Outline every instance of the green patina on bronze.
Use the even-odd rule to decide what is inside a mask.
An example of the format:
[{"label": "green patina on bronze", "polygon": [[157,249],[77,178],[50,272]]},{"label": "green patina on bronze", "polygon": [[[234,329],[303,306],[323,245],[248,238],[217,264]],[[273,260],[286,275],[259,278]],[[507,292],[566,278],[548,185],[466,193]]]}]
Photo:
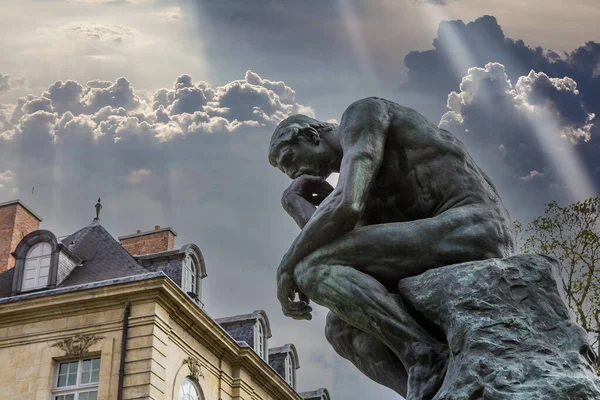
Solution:
[{"label": "green patina on bronze", "polygon": [[[414,308],[415,301],[397,288],[400,282],[450,265],[513,256],[515,244],[512,221],[492,182],[471,157],[461,142],[449,132],[433,124],[416,111],[384,99],[372,97],[353,102],[344,113],[339,124],[322,123],[306,116],[294,115],[279,124],[270,143],[269,162],[294,180],[282,195],[282,205],[302,230],[283,258],[277,272],[278,297],[285,315],[297,319],[311,319],[310,300],[329,309],[326,336],[337,352],[350,361],[366,375],[411,400],[432,399],[460,399],[464,397],[442,397],[440,390],[448,372],[452,368],[447,327],[427,318]],[[337,171],[340,177],[335,189],[324,180]],[[445,302],[434,293],[428,293],[433,302]],[[468,266],[464,268],[465,283],[469,278]]]}]

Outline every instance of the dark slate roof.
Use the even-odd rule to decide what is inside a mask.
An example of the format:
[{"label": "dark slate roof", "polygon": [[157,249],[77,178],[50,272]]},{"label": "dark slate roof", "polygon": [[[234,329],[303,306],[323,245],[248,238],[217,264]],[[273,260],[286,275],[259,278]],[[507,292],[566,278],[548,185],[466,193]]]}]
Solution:
[{"label": "dark slate roof", "polygon": [[248,321],[257,321],[262,319],[264,323],[266,332],[265,331],[265,336],[268,338],[272,337],[271,329],[269,321],[265,311],[263,310],[256,310],[250,314],[246,314],[234,316],[215,319],[218,324],[222,326],[228,326],[236,324],[242,324]]},{"label": "dark slate roof", "polygon": [[180,286],[182,281],[183,263],[185,253],[180,250],[170,250],[162,252],[143,255],[134,257],[143,267],[150,271],[162,271]]},{"label": "dark slate roof", "polygon": [[319,388],[319,389],[312,391],[299,393],[302,398],[306,400],[330,400],[330,396],[328,390],[325,388]]},{"label": "dark slate roof", "polygon": [[295,367],[298,368],[300,367],[298,355],[297,351],[294,344],[284,344],[283,346],[270,348],[268,351],[269,359],[278,358],[278,357],[287,356],[287,354],[291,353],[295,361]]},{"label": "dark slate roof", "polygon": [[5,297],[10,295],[12,291],[13,278],[14,274],[14,268],[12,268],[7,271],[1,274],[0,275],[0,298]]},{"label": "dark slate roof", "polygon": [[73,253],[80,257],[83,261],[82,265],[75,268],[70,275],[60,286],[61,287],[83,284],[97,281],[106,280],[147,273],[149,271],[143,267],[123,248],[119,242],[110,235],[102,225],[95,222],[83,228],[62,240],[63,244]]},{"label": "dark slate roof", "polygon": [[[106,230],[96,218],[91,224],[64,238],[60,243],[64,246],[63,251],[77,263],[81,260],[81,264],[75,267],[69,276],[57,287],[59,288],[85,284],[144,274],[149,272],[132,257]],[[10,296],[12,291],[14,267],[0,275],[0,298]],[[45,289],[39,293],[49,293]]]}]

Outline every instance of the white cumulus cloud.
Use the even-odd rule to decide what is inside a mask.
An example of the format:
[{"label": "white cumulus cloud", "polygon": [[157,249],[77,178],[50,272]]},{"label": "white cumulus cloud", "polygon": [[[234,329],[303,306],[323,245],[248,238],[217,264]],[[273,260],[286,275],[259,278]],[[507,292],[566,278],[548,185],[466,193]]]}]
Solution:
[{"label": "white cumulus cloud", "polygon": [[[510,169],[513,179],[523,182],[541,184],[545,181],[545,187],[549,187],[559,180],[579,197],[593,195],[593,189],[581,167],[574,146],[590,141],[592,133],[594,114],[588,111],[578,90],[576,81],[569,77],[559,78],[550,78],[543,72],[530,71],[528,75],[519,77],[515,84],[510,81],[502,64],[489,62],[484,68],[470,68],[460,84],[460,92],[452,92],[448,95],[447,106],[448,110],[441,118],[440,126],[456,134],[467,143],[469,148],[488,164],[492,158],[497,157]],[[492,178],[499,173],[491,171]]]}]

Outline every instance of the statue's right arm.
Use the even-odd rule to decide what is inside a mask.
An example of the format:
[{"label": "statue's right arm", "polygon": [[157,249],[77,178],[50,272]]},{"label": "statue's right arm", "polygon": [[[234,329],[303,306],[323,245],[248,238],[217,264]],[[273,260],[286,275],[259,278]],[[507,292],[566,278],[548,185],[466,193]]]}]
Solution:
[{"label": "statue's right arm", "polygon": [[309,201],[298,195],[291,195],[282,197],[282,205],[284,209],[292,218],[301,229],[307,224],[310,219],[317,209],[318,208],[309,202]]},{"label": "statue's right arm", "polygon": [[317,205],[321,204],[324,199],[334,190],[332,186],[321,177],[308,175],[302,175],[294,180],[288,188],[284,192],[281,200],[284,210],[291,216],[301,229],[307,224],[317,209]]},{"label": "statue's right arm", "polygon": [[305,226],[284,257],[280,266],[280,273],[291,273],[298,262],[324,245],[333,241],[354,229],[362,214],[371,188],[377,175],[383,158],[386,136],[389,125],[389,113],[387,107],[380,99],[369,98],[354,103],[345,112],[340,125],[341,140],[344,153],[337,187],[321,204]]}]

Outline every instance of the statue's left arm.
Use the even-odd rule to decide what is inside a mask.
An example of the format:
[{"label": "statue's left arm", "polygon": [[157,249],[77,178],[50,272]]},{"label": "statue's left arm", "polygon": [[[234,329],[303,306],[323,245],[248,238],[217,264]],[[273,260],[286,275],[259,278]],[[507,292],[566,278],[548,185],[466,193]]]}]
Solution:
[{"label": "statue's left arm", "polygon": [[282,260],[278,272],[280,288],[278,295],[282,304],[294,297],[291,291],[281,287],[281,278],[288,280],[293,274],[294,267],[304,258],[324,245],[329,243],[349,232],[354,228],[364,210],[367,198],[382,161],[390,117],[387,107],[380,99],[368,98],[353,103],[345,112],[340,123],[340,131],[343,153],[338,184],[334,191],[323,201],[294,242]]}]

